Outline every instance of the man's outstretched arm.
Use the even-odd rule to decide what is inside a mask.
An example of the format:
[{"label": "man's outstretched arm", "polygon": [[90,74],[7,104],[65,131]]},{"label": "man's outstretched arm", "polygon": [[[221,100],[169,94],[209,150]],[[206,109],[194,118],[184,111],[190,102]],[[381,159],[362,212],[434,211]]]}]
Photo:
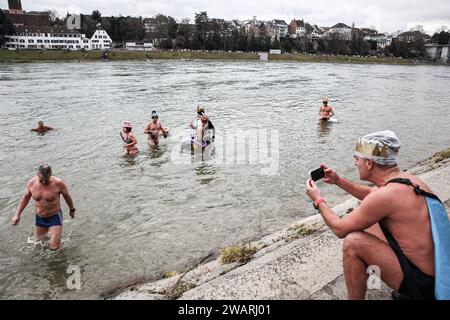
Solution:
[{"label": "man's outstretched arm", "polygon": [[[64,182],[61,181],[61,193],[63,196],[68,206],[71,211],[74,209],[75,209],[74,206],[73,201],[67,187]],[[74,217],[74,213],[72,211],[70,214],[72,218]]]},{"label": "man's outstretched arm", "polygon": [[17,206],[16,212],[12,220],[12,224],[14,225],[18,225],[20,221],[20,217],[23,211],[28,204],[32,196],[30,189],[30,185],[27,185],[27,189],[24,195],[19,203],[18,208]]},{"label": "man's outstretched arm", "polygon": [[348,180],[344,178],[339,178],[339,179],[336,184],[339,187],[349,193],[356,198],[360,200],[363,200],[366,196],[370,194],[373,189],[371,187],[360,184],[355,183]]},{"label": "man's outstretched arm", "polygon": [[355,183],[348,180],[339,176],[334,170],[324,165],[321,165],[325,172],[325,176],[323,180],[327,183],[336,185],[358,199],[362,200],[374,189],[370,187],[360,184]]},{"label": "man's outstretched arm", "polygon": [[[367,196],[363,202],[349,214],[345,217],[341,218],[335,214],[331,208],[324,202],[319,203],[319,211],[327,225],[337,237],[342,238],[355,231],[363,231],[375,224],[387,216],[391,209],[390,195],[385,192],[380,190]],[[311,199],[316,200],[320,197],[320,191],[312,180],[308,180],[307,185],[307,192]]]}]

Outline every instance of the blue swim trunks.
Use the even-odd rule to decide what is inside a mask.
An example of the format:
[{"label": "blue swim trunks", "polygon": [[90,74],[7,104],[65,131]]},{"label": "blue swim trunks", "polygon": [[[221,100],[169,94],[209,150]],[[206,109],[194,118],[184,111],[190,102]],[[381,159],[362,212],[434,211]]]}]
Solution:
[{"label": "blue swim trunks", "polygon": [[36,226],[42,227],[45,228],[49,228],[55,226],[62,226],[63,222],[62,212],[60,208],[55,214],[47,218],[40,217],[40,216],[36,214]]}]

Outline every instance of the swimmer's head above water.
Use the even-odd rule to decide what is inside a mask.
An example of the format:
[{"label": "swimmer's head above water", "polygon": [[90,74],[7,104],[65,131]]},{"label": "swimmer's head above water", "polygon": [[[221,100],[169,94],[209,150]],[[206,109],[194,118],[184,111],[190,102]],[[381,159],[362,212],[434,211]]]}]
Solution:
[{"label": "swimmer's head above water", "polygon": [[123,131],[127,133],[131,132],[131,131],[133,127],[133,126],[130,122],[126,121],[124,121],[122,125]]}]

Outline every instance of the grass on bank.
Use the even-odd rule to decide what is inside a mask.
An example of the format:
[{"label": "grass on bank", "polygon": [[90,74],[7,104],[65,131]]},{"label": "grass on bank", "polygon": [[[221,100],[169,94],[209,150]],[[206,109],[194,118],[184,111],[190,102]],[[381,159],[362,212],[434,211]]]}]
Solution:
[{"label": "grass on bank", "polygon": [[179,298],[186,292],[190,290],[195,288],[196,286],[195,284],[182,282],[178,282],[169,290],[164,293],[165,297],[169,300],[175,300]]},{"label": "grass on bank", "polygon": [[449,158],[450,158],[450,148],[448,148],[444,150],[438,153],[437,153],[435,161],[435,163],[437,163]]},{"label": "grass on bank", "polygon": [[182,273],[177,270],[170,270],[172,271],[165,272],[163,276],[165,278],[170,278],[181,274]]},{"label": "grass on bank", "polygon": [[284,239],[288,242],[290,242],[307,236],[312,234],[316,232],[321,228],[321,224],[311,224],[313,225],[305,224],[300,224],[302,225],[295,226],[288,229],[289,235]]},{"label": "grass on bank", "polygon": [[269,60],[276,61],[288,61],[305,62],[338,63],[368,64],[412,64],[413,60],[386,57],[356,56],[330,55],[321,55],[299,54],[283,54],[279,55],[275,54],[269,54]]},{"label": "grass on bank", "polygon": [[[219,52],[176,51],[150,51],[146,52],[140,51],[109,51],[108,56],[110,61],[131,60],[160,59],[202,59],[206,60],[210,59],[227,60],[255,60],[259,59],[257,55],[253,53]],[[53,50],[21,50],[17,51],[7,50],[0,50],[0,61],[21,61],[25,62],[38,61],[61,61],[84,60],[100,60],[104,51],[75,51]]]},{"label": "grass on bank", "polygon": [[[259,58],[256,53],[226,52],[179,51],[150,51],[146,52],[140,51],[109,51],[108,56],[110,61],[157,59],[178,59],[223,60],[241,60],[245,61],[258,60]],[[15,62],[50,61],[78,61],[82,60],[91,61],[96,61],[101,59],[103,51],[75,51],[53,50],[0,50],[0,61]],[[270,54],[269,61],[317,62],[322,63],[345,63],[368,64],[374,63],[379,64],[412,64],[412,60],[383,57],[385,58],[353,56],[327,55],[293,54]]]},{"label": "grass on bank", "polygon": [[251,244],[245,245],[240,245],[232,246],[224,248],[221,252],[218,259],[221,264],[238,263],[247,263],[252,259],[254,254],[258,251],[258,248],[250,245]]}]

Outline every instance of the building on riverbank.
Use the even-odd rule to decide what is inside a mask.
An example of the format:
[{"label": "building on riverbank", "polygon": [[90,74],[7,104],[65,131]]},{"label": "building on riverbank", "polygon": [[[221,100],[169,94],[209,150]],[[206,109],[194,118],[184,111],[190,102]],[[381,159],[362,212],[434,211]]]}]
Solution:
[{"label": "building on riverbank", "polygon": [[73,50],[90,49],[89,39],[85,39],[85,36],[77,31],[71,31],[50,27],[16,26],[13,34],[6,36],[6,40],[4,47],[11,49],[64,49]]},{"label": "building on riverbank", "polygon": [[46,50],[50,50],[54,49],[59,50],[110,50],[112,43],[111,39],[105,30],[100,29],[96,30],[94,34],[91,38],[87,38],[84,34],[80,33],[76,30],[69,30],[64,28],[31,26],[17,26],[13,34],[6,36],[6,40],[4,47],[9,49],[24,50],[32,49],[36,50],[40,49]]},{"label": "building on riverbank", "polygon": [[126,42],[126,43],[125,47],[126,51],[151,51],[155,50],[153,43],[149,42]]},{"label": "building on riverbank", "polygon": [[9,10],[5,10],[7,17],[12,21],[14,28],[14,32],[6,36],[6,43],[2,46],[9,49],[24,50],[28,49],[35,50],[53,50],[51,49],[60,50],[109,50],[112,45],[112,41],[107,32],[98,25],[97,29],[91,38],[87,38],[85,34],[81,33],[76,29],[71,30],[66,26],[52,26],[49,12],[27,12],[23,10],[20,0],[8,0]]}]

